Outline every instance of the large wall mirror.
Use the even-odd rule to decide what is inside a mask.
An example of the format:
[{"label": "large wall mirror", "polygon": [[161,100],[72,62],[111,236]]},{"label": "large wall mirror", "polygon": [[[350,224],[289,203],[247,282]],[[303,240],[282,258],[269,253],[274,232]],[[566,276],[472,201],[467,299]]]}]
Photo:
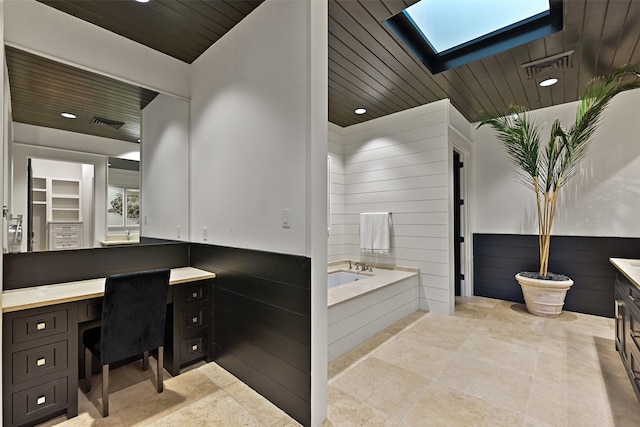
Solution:
[{"label": "large wall mirror", "polygon": [[[8,77],[5,103],[10,103],[10,116],[6,118],[12,132],[5,134],[4,148],[8,158],[4,182],[9,184],[4,201],[9,231],[3,245],[4,252],[63,250],[139,243],[140,237],[179,240],[187,240],[189,231],[188,146],[189,106],[188,101],[142,88],[6,45]],[[18,242],[15,226],[21,216],[22,239]]]}]

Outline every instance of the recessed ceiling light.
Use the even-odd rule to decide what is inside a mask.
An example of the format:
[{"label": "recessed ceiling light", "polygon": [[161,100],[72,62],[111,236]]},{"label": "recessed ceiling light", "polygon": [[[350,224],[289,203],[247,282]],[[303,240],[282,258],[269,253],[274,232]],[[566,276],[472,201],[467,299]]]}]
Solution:
[{"label": "recessed ceiling light", "polygon": [[545,87],[551,86],[557,83],[559,79],[555,78],[547,78],[539,83],[540,86]]},{"label": "recessed ceiling light", "polygon": [[61,116],[65,118],[71,119],[75,119],[76,117],[76,115],[71,113],[66,112],[62,112],[64,113],[61,113]]},{"label": "recessed ceiling light", "polygon": [[146,3],[150,1],[151,0],[134,0],[137,2],[142,3]]},{"label": "recessed ceiling light", "polygon": [[364,108],[358,108],[354,110],[355,114],[360,115],[364,114],[368,111]]}]

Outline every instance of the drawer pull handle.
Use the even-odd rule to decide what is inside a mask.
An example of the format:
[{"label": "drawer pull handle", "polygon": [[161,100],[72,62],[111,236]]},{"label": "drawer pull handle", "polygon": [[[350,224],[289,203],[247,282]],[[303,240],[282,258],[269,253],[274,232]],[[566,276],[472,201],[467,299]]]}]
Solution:
[{"label": "drawer pull handle", "polygon": [[46,403],[46,398],[45,396],[41,396],[36,399],[36,401],[37,405],[41,405],[45,403]]},{"label": "drawer pull handle", "polygon": [[43,356],[42,358],[37,359],[36,364],[38,366],[42,366],[46,365],[46,360]]},{"label": "drawer pull handle", "polygon": [[192,350],[192,351],[196,351],[198,350],[198,346],[199,345],[195,344],[191,346]]},{"label": "drawer pull handle", "polygon": [[192,294],[192,298],[196,298],[198,297],[198,293],[197,292],[193,292]]},{"label": "drawer pull handle", "polygon": [[42,330],[46,329],[46,322],[40,322],[36,324],[36,329],[38,330]]},{"label": "drawer pull handle", "polygon": [[193,317],[192,320],[193,323],[197,323],[198,321],[198,317],[196,316],[197,317]]}]

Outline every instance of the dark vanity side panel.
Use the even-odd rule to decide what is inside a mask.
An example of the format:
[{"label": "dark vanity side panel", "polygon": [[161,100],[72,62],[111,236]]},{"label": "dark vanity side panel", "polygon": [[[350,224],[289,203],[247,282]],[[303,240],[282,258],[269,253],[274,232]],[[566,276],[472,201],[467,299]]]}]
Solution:
[{"label": "dark vanity side panel", "polygon": [[214,358],[216,362],[239,378],[304,425],[310,425],[311,361],[311,309],[310,294],[311,260],[306,257],[200,244],[191,244],[191,266],[215,272],[214,291]]},{"label": "dark vanity side panel", "polygon": [[[609,261],[610,257],[625,258],[640,258],[640,239],[635,238],[566,236],[552,236],[549,263],[549,271],[565,274],[575,282],[566,295],[564,310],[608,317],[614,317],[614,281],[617,271]],[[524,302],[521,290],[514,277],[518,271],[537,271],[539,267],[538,235],[474,234],[473,245],[474,295],[519,302]]]},{"label": "dark vanity side panel", "polygon": [[3,286],[5,290],[104,277],[113,274],[160,268],[173,268],[189,266],[189,243],[182,242],[147,244],[61,251],[52,251],[4,254]]}]

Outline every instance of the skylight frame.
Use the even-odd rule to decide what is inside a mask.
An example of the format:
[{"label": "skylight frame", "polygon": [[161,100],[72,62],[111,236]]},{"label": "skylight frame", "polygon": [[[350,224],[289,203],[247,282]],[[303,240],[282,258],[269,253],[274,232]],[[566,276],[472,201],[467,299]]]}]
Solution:
[{"label": "skylight frame", "polygon": [[392,30],[429,69],[433,74],[464,65],[477,60],[547,36],[562,30],[563,26],[563,0],[549,0],[549,13],[542,13],[491,33],[454,47],[439,53],[434,50],[420,29],[415,26],[404,10],[384,22]]}]

